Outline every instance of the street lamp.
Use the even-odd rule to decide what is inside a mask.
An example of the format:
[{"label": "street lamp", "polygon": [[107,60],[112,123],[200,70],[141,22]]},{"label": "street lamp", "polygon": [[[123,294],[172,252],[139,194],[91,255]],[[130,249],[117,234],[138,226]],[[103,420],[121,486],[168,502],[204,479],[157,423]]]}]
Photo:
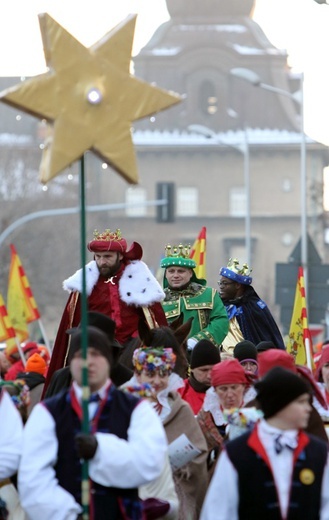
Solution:
[{"label": "street lamp", "polygon": [[235,144],[229,143],[224,140],[220,140],[214,131],[205,126],[197,124],[188,125],[189,130],[198,134],[204,135],[205,137],[213,140],[214,142],[228,146],[238,150],[244,157],[244,180],[246,199],[245,222],[245,237],[246,259],[249,268],[251,264],[251,220],[250,197],[250,172],[249,149],[249,143],[246,127],[244,130],[244,142]]},{"label": "street lamp", "polygon": [[308,294],[308,262],[307,239],[307,184],[306,161],[306,138],[304,128],[304,88],[303,90],[304,77],[302,73],[300,76],[300,89],[296,92],[292,93],[283,89],[264,83],[258,75],[252,70],[244,68],[235,68],[230,71],[232,75],[236,76],[245,80],[253,85],[264,89],[290,98],[297,102],[300,107],[300,168],[301,198],[301,262],[304,272],[304,276],[306,295]]}]

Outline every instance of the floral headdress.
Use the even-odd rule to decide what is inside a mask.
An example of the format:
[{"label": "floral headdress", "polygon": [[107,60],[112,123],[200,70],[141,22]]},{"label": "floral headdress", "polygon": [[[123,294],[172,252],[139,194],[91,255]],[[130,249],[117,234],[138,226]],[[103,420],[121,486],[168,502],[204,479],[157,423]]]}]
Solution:
[{"label": "floral headdress", "polygon": [[137,373],[141,374],[140,373],[144,370],[148,372],[153,372],[157,370],[161,373],[161,372],[170,374],[175,366],[176,356],[173,352],[173,348],[149,347],[144,347],[135,350],[133,356],[133,364]]},{"label": "floral headdress", "polygon": [[122,390],[133,395],[138,398],[154,398],[156,397],[151,385],[147,383],[144,383],[140,384],[134,384],[122,387]]}]

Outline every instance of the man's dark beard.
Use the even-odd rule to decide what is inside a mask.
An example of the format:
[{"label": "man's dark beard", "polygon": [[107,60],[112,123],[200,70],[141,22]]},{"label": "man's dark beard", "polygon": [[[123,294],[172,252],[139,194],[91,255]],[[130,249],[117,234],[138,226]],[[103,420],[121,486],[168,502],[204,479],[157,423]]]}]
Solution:
[{"label": "man's dark beard", "polygon": [[105,269],[105,266],[102,266],[103,271],[101,271],[101,268],[97,265],[100,275],[101,276],[105,278],[110,278],[115,275],[118,271],[121,265],[121,261],[119,259],[119,254],[117,251],[117,257],[116,262],[112,267],[106,266],[106,272],[104,269]]}]

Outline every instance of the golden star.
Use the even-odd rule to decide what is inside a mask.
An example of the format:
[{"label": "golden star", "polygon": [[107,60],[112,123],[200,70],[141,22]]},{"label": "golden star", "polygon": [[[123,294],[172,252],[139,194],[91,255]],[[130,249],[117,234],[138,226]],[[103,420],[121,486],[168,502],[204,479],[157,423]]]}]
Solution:
[{"label": "golden star", "polygon": [[45,183],[57,175],[74,161],[80,158],[86,150],[91,150],[112,167],[130,183],[138,183],[138,177],[135,153],[131,133],[131,122],[160,111],[180,101],[182,97],[151,85],[132,76],[129,71],[136,15],[130,15],[89,49],[84,46],[47,14],[40,14],[39,20],[48,72],[30,79],[0,93],[0,100],[39,118],[47,120],[51,127],[43,155],[40,171],[40,181]]}]

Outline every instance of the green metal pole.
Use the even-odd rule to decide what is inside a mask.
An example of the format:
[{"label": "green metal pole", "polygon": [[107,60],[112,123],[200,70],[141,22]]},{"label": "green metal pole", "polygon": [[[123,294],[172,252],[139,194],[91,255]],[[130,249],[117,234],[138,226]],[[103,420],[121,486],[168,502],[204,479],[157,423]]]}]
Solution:
[{"label": "green metal pole", "polygon": [[[90,391],[88,383],[87,356],[87,349],[88,345],[87,338],[87,306],[86,283],[86,273],[85,269],[86,261],[86,225],[85,182],[85,160],[83,155],[80,160],[80,237],[82,276],[81,311],[82,346],[82,357],[83,361],[82,372],[82,411],[83,415],[82,426],[82,432],[88,434],[89,432],[89,421],[88,404],[90,395]],[[83,520],[89,520],[89,512],[90,488],[88,470],[88,461],[84,460],[82,464],[82,498]]]}]

